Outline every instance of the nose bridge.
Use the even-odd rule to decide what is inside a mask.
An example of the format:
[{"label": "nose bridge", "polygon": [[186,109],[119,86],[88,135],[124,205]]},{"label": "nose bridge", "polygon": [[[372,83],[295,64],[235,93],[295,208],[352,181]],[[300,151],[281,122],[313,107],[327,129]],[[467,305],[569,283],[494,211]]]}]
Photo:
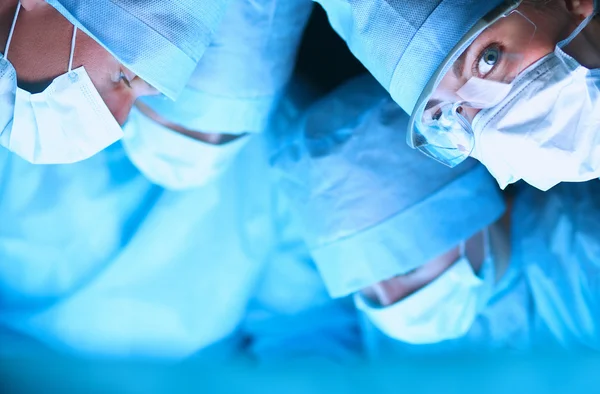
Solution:
[{"label": "nose bridge", "polygon": [[141,97],[148,96],[158,95],[161,93],[157,89],[153,87],[148,83],[139,77],[135,76],[130,83],[133,93],[134,99],[137,99]]}]

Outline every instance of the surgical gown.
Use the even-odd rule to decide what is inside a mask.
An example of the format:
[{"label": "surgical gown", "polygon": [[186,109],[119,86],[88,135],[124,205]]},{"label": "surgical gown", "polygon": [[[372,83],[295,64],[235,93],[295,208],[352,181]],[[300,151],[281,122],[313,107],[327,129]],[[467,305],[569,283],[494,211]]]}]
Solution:
[{"label": "surgical gown", "polygon": [[[246,135],[247,144],[221,175],[202,187],[180,192],[165,190],[146,179],[132,163],[119,142],[89,160],[71,165],[33,166],[5,150],[0,152],[0,326],[20,337],[29,337],[52,349],[77,355],[120,357],[153,357],[181,359],[208,349],[211,355],[226,358],[246,347],[250,336],[254,345],[253,358],[267,358],[272,350],[282,354],[273,319],[286,321],[328,301],[316,280],[286,304],[279,303],[278,278],[270,273],[282,258],[310,264],[310,258],[285,217],[287,206],[271,176],[266,135]],[[222,35],[207,52],[193,79],[195,90],[205,85],[207,99],[219,112],[199,110],[197,114],[182,113],[182,123],[191,121],[198,130],[228,132],[264,131],[292,70],[295,47],[311,7],[309,2],[237,1],[226,17]],[[253,49],[235,40],[248,40],[260,49],[254,57],[245,51]],[[187,104],[186,109],[201,108],[202,101]],[[135,127],[136,111],[124,129]],[[352,309],[345,322],[356,325]],[[283,57],[269,49],[284,46]],[[233,76],[238,82],[233,86],[223,83]],[[260,83],[264,76],[270,77],[268,84]],[[19,355],[21,348],[7,350]]]},{"label": "surgical gown", "polygon": [[257,139],[248,145],[231,168],[219,180],[200,189],[181,193],[166,191],[153,185],[143,177],[129,161],[119,143],[84,163],[62,166],[33,166],[3,150],[0,154],[2,175],[0,209],[0,286],[1,296],[0,321],[9,328],[29,335],[57,349],[89,354],[182,357],[189,355],[234,333],[241,320],[265,262],[273,248],[277,231],[272,215],[273,191],[268,182],[258,182],[268,170],[261,141]]},{"label": "surgical gown", "polygon": [[[212,359],[228,359],[242,352],[256,360],[286,360],[292,358],[320,357],[338,362],[354,356],[360,347],[356,313],[346,300],[339,303],[330,299],[312,263],[310,255],[299,235],[287,202],[272,179],[268,161],[266,138],[255,134],[228,170],[218,180],[198,189],[182,192],[171,192],[151,184],[134,168],[119,143],[83,163],[61,166],[34,166],[5,151],[0,153],[3,174],[0,209],[3,220],[0,230],[0,326],[22,336],[28,336],[53,349],[78,355],[121,357],[156,357],[174,359],[210,354]],[[22,349],[3,348],[1,353],[22,354]]]}]

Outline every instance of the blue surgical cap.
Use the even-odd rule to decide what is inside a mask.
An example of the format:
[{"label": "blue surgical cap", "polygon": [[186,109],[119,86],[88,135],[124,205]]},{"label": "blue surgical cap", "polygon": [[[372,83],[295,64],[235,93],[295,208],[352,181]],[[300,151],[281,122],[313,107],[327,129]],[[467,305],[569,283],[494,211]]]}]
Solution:
[{"label": "blue surgical cap", "polygon": [[428,158],[406,145],[405,138],[409,117],[371,77],[362,77],[351,82],[313,106],[290,141],[282,142],[273,160],[282,174],[282,185],[294,201],[294,206],[303,222],[304,236],[330,293],[334,297],[344,296],[383,280],[409,272],[446,252],[497,220],[504,213],[505,206],[496,182],[483,166],[471,159],[453,170]]},{"label": "blue surgical cap", "polygon": [[474,25],[489,12],[499,5],[504,0],[316,0],[325,8],[332,25],[347,43],[353,53],[388,91],[396,102],[407,112],[411,114],[421,93],[438,68],[451,51]]},{"label": "blue surgical cap", "polygon": [[234,134],[264,131],[293,71],[298,45],[313,5],[312,0],[233,0],[214,38],[183,92],[176,102],[160,96],[143,97],[143,102],[164,118],[188,129],[205,132]]},{"label": "blue surgical cap", "polygon": [[168,97],[174,99],[180,94],[212,39],[214,32],[222,19],[230,0],[46,0],[72,23],[100,44],[124,65]]}]

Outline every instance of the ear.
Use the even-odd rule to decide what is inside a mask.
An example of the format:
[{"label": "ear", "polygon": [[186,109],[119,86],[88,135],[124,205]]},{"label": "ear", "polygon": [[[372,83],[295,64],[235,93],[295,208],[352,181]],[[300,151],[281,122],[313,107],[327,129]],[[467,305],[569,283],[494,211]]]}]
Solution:
[{"label": "ear", "polygon": [[45,4],[46,3],[45,0],[21,0],[21,4],[25,10],[30,11],[41,5]]},{"label": "ear", "polygon": [[594,12],[594,0],[565,0],[565,3],[568,10],[572,15],[575,19],[582,21]]}]

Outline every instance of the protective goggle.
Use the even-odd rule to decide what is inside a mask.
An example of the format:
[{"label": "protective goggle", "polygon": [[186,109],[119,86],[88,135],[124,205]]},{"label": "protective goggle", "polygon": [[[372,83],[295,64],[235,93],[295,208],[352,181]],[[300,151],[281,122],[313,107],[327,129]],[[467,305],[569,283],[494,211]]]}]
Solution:
[{"label": "protective goggle", "polygon": [[[471,155],[475,144],[472,121],[480,110],[494,107],[507,97],[511,89],[511,84],[526,66],[525,56],[536,32],[536,25],[516,9],[522,1],[505,1],[502,5],[488,14],[474,26],[447,57],[422,93],[412,114],[407,135],[408,144],[436,160],[450,167],[455,167]],[[510,36],[510,40],[506,40],[507,32],[519,32]]]}]

